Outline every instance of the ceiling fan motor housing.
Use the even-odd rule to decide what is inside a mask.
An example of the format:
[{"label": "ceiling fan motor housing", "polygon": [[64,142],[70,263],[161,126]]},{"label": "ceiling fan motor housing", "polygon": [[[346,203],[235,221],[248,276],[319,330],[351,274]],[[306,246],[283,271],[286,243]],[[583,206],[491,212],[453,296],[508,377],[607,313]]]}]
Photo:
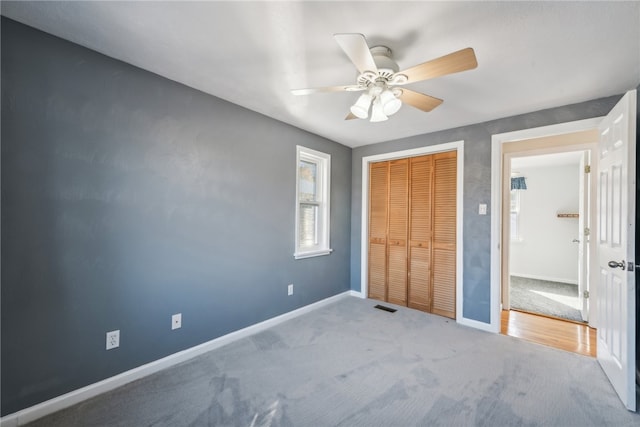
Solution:
[{"label": "ceiling fan motor housing", "polygon": [[388,83],[399,70],[399,66],[391,57],[392,52],[391,49],[385,46],[375,46],[370,48],[370,51],[377,68],[378,68],[377,73],[370,71],[366,71],[357,76],[357,84],[364,87],[369,87],[378,82]]},{"label": "ceiling fan motor housing", "polygon": [[394,74],[398,72],[399,68],[397,64],[391,57],[392,52],[391,49],[385,46],[375,46],[370,48],[370,51],[372,55],[380,76],[388,79]]}]

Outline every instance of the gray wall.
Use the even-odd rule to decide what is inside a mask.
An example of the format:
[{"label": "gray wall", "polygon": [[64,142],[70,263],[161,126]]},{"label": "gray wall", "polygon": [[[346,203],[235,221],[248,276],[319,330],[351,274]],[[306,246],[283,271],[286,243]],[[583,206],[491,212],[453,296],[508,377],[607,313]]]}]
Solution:
[{"label": "gray wall", "polygon": [[[351,149],[3,18],[2,23],[2,315],[2,415],[9,413],[349,289]],[[331,255],[294,261],[295,169],[296,143],[332,154]],[[105,332],[117,329],[121,331],[121,348],[105,351]],[[182,312],[183,329],[170,331],[170,315]],[[295,283],[295,295],[287,297],[287,283]]]},{"label": "gray wall", "polygon": [[478,215],[478,204],[485,203],[491,207],[491,135],[496,134],[589,118],[606,115],[619,99],[620,95],[607,98],[506,118],[484,123],[362,147],[353,150],[352,161],[351,260],[351,289],[359,291],[361,287],[360,257],[361,253],[361,204],[362,158],[367,156],[462,140],[464,140],[463,251],[463,314],[466,318],[490,324],[490,246],[491,212],[484,216]]}]

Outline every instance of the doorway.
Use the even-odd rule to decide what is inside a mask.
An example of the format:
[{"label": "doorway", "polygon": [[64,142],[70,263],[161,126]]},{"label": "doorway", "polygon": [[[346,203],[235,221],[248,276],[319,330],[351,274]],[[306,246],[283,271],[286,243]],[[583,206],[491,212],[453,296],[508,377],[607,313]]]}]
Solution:
[{"label": "doorway", "polygon": [[[534,158],[538,156],[553,156],[537,158],[543,164],[553,163],[552,157],[572,156],[571,152],[589,152],[592,169],[596,169],[594,153],[598,139],[597,121],[586,120],[562,125],[554,125],[552,132],[545,128],[500,135],[494,139],[493,160],[500,167],[492,169],[492,192],[501,196],[493,199],[492,206],[503,220],[494,222],[492,232],[494,243],[501,250],[497,265],[493,263],[492,278],[500,285],[492,303],[496,314],[501,313],[495,319],[503,319],[508,315],[510,331],[531,331],[531,325],[526,324],[525,318],[531,320],[531,315],[511,310],[510,292],[511,272],[511,247],[516,245],[511,238],[511,183],[512,171],[517,173],[513,177],[523,177],[527,184],[526,172],[530,178],[532,169],[526,170],[527,163],[518,163],[517,159]],[[595,253],[595,240],[586,238],[583,233],[589,234],[589,212],[595,212],[595,174],[584,174],[582,182],[588,196],[579,201],[578,212],[575,211],[575,201],[565,205],[561,196],[556,202],[547,219],[572,230],[571,238],[565,243],[578,244],[572,240],[579,240],[585,253],[582,257],[584,261],[577,269],[579,275],[577,283],[596,283],[589,275],[598,269],[592,266],[596,257],[588,255]],[[533,323],[538,323],[535,319],[541,319],[545,322],[544,326],[536,329],[535,340],[541,343],[558,341],[554,332],[571,326],[585,328],[589,337],[593,332],[585,322],[578,324],[559,319],[533,315]],[[584,333],[570,334],[560,333],[569,340],[563,345],[578,347],[584,340]],[[588,319],[591,325],[595,325],[596,316],[592,304],[585,308],[584,316],[580,312],[581,319]],[[537,276],[533,273],[529,273],[532,279],[566,279],[565,275],[557,273]],[[538,186],[539,181],[529,179],[527,190],[521,190],[521,196],[532,188]],[[550,292],[543,290],[547,302],[556,297]],[[592,302],[596,296],[595,287],[590,287],[590,298]],[[505,328],[497,328],[497,331],[505,333]],[[539,202],[535,201],[533,213]],[[555,186],[560,184],[556,178]],[[515,159],[515,167],[511,164]],[[527,239],[526,233],[522,238]]]},{"label": "doorway", "polygon": [[505,172],[510,178],[510,184],[504,191],[510,192],[509,217],[509,229],[510,243],[507,269],[509,309],[576,322],[588,322],[589,291],[588,268],[591,187],[587,176],[590,170],[590,150],[578,150],[547,154],[531,155],[516,152],[505,157]]},{"label": "doorway", "polygon": [[[511,246],[518,248],[519,242],[511,242],[511,221],[505,220],[512,217],[511,196],[511,185],[512,159],[534,158],[538,156],[553,156],[538,158],[540,164],[549,163],[551,158],[560,159],[573,156],[570,152],[588,152],[591,160],[595,158],[593,153],[598,139],[598,130],[589,122],[583,122],[565,132],[540,137],[524,138],[495,142],[494,152],[501,170],[499,177],[494,176],[494,190],[498,190],[502,197],[494,200],[494,207],[504,219],[495,231],[495,235],[499,236],[499,246],[501,250],[500,263],[495,271],[500,272],[497,280],[501,285],[495,307],[497,312],[511,309],[510,294],[510,284]],[[583,262],[574,270],[575,258],[571,268],[573,276],[560,270],[540,275],[529,270],[530,279],[545,279],[552,282],[565,282],[568,276],[575,284],[575,270],[579,270],[577,281],[579,287],[578,298],[584,297],[585,291],[589,291],[589,300],[593,301],[597,296],[595,290],[587,284],[595,282],[589,276],[591,272],[598,271],[591,265],[596,257],[588,256],[595,253],[595,242],[587,239],[590,232],[588,212],[595,212],[595,197],[590,194],[595,190],[594,174],[583,174],[582,186],[590,191],[584,191],[583,198],[578,204],[578,212],[574,212],[576,201],[566,204],[561,195],[552,204],[545,220],[552,221],[554,225],[565,228],[571,238],[562,245],[577,245],[584,253],[582,257]],[[586,306],[582,298],[578,304],[581,312],[579,316],[592,322],[596,318],[592,304]],[[529,232],[529,240],[533,240],[531,233],[544,234],[534,227]],[[548,302],[553,296],[546,290],[539,291],[548,293],[543,295]],[[533,190],[519,190],[520,196],[524,199],[524,192]],[[527,261],[530,268],[533,263],[533,255]],[[556,187],[563,183],[553,182]],[[542,181],[536,180],[535,187]],[[519,172],[517,168],[513,168],[515,172]],[[531,166],[535,166],[533,159]],[[579,215],[582,209],[583,216]],[[595,163],[590,166],[595,168]]]}]

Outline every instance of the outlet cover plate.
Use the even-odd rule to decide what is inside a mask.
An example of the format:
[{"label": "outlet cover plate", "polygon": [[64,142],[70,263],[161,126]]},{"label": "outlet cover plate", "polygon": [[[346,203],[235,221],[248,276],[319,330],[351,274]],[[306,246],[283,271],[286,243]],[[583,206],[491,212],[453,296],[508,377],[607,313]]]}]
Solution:
[{"label": "outlet cover plate", "polygon": [[106,350],[114,349],[115,348],[119,347],[120,332],[119,330],[115,330],[106,333]]},{"label": "outlet cover plate", "polygon": [[171,324],[171,329],[174,330],[180,328],[181,328],[182,317],[180,312],[176,314],[172,315]]},{"label": "outlet cover plate", "polygon": [[293,284],[289,284],[288,287],[288,296],[293,295]]}]

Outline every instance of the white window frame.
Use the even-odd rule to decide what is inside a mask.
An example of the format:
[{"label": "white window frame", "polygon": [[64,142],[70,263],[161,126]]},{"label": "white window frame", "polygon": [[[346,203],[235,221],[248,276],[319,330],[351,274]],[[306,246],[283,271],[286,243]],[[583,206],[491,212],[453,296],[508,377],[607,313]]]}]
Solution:
[{"label": "white window frame", "polygon": [[[331,164],[331,155],[301,146],[296,146],[296,195],[295,218],[295,248],[294,259],[301,259],[318,256],[327,255],[331,253],[330,242],[330,186]],[[299,185],[300,181],[299,170],[299,165],[301,161],[311,162],[317,165],[317,175],[316,179],[318,200],[316,201],[318,209],[317,223],[316,224],[317,234],[316,244],[312,246],[301,246],[299,232],[299,223],[300,205],[310,203],[305,201],[300,201],[299,194]]]},{"label": "white window frame", "polygon": [[510,240],[513,242],[521,242],[522,240],[521,232],[520,227],[520,211],[521,197],[520,190],[515,189],[511,190],[511,194],[510,198],[511,200],[510,215],[512,218],[515,214],[515,220],[510,220]]}]

